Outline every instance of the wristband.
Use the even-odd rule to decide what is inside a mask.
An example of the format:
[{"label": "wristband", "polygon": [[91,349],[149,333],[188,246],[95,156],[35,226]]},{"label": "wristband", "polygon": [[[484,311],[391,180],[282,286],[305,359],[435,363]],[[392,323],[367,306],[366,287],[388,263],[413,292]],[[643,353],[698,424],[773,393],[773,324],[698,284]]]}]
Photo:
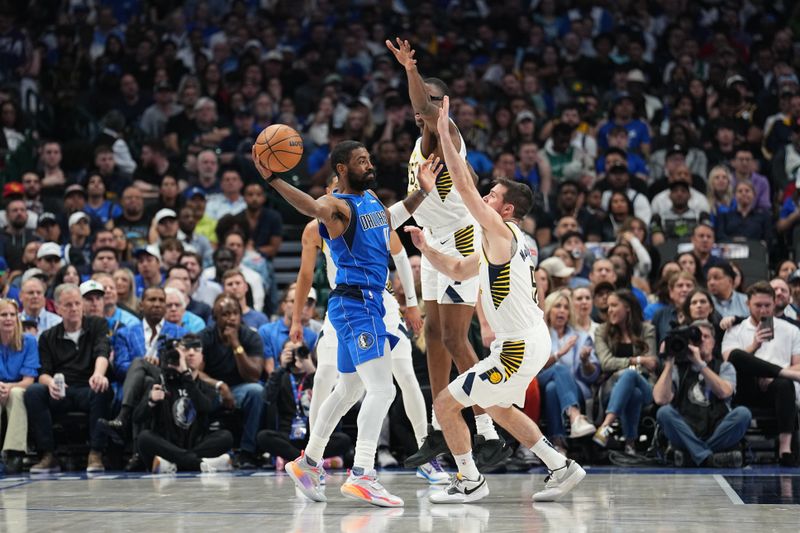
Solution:
[{"label": "wristband", "polygon": [[276,179],[279,179],[279,177],[277,174],[273,173],[270,177],[264,179],[269,184]]},{"label": "wristband", "polygon": [[217,381],[215,385],[215,391],[219,394],[221,388],[224,384],[224,382],[222,381]]}]

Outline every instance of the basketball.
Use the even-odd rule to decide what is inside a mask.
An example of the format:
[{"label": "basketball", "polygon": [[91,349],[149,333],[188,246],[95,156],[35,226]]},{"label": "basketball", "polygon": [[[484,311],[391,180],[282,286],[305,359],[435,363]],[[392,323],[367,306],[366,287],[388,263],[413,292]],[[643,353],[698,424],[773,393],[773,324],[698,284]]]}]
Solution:
[{"label": "basketball", "polygon": [[277,173],[287,172],[297,165],[303,155],[303,141],[300,135],[291,127],[281,124],[274,124],[264,129],[258,136],[255,143],[255,155],[264,166],[271,171]]}]

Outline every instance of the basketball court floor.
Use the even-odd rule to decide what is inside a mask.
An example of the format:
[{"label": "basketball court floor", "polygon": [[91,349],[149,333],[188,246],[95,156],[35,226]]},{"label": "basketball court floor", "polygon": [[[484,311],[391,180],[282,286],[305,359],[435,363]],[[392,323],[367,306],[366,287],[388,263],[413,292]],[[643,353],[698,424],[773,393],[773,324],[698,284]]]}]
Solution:
[{"label": "basketball court floor", "polygon": [[380,533],[384,532],[483,533],[557,531],[562,532],[645,531],[649,533],[678,531],[729,532],[800,531],[800,470],[758,467],[736,470],[621,469],[599,467],[587,469],[589,475],[572,495],[557,503],[531,503],[531,494],[542,486],[544,473],[538,469],[526,474],[500,474],[487,476],[492,494],[475,504],[449,506],[428,504],[426,497],[430,488],[409,472],[383,472],[380,479],[407,503],[404,509],[381,509],[345,499],[338,491],[345,474],[331,474],[327,485],[328,503],[316,504],[297,496],[287,475],[268,472],[221,474],[180,474],[176,476],[133,475],[109,473],[89,478],[84,474],[68,473],[52,476],[24,476],[0,478],[0,530],[16,533],[51,531],[91,532],[144,531],[223,531]]}]

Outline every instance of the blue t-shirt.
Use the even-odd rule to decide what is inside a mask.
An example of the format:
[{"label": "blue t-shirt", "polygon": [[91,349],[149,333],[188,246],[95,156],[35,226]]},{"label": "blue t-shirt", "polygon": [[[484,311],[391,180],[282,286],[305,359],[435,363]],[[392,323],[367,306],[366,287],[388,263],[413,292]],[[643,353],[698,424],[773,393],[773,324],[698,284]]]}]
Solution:
[{"label": "blue t-shirt", "polygon": [[[623,126],[628,133],[628,150],[640,151],[642,144],[649,144],[651,141],[649,130],[646,124],[642,120],[634,119]],[[613,127],[618,125],[610,121],[601,127],[598,133],[598,144],[602,150],[608,149],[608,135]]]},{"label": "blue t-shirt", "polygon": [[83,211],[87,213],[92,220],[93,226],[97,227],[104,226],[110,220],[117,218],[123,214],[121,207],[117,204],[106,199],[100,207],[96,208],[91,207],[88,203],[84,206]]},{"label": "blue t-shirt", "polygon": [[[263,325],[258,329],[258,333],[262,340],[264,349],[264,355],[265,359],[270,358],[274,359],[276,366],[279,366],[280,355],[283,347],[289,336],[290,329],[285,324],[283,318],[277,320]],[[304,327],[303,334],[305,345],[310,349],[316,345],[317,336],[311,329]]]},{"label": "blue t-shirt", "polygon": [[37,342],[35,337],[27,333],[23,334],[21,350],[15,350],[8,346],[0,344],[0,381],[7,382],[17,382],[26,377],[37,377],[40,366],[40,362]]},{"label": "blue t-shirt", "polygon": [[527,183],[532,190],[538,187],[540,182],[540,176],[538,172],[538,165],[534,166],[532,170],[525,174],[524,175],[519,167],[515,168],[514,176],[514,180],[520,182]]}]

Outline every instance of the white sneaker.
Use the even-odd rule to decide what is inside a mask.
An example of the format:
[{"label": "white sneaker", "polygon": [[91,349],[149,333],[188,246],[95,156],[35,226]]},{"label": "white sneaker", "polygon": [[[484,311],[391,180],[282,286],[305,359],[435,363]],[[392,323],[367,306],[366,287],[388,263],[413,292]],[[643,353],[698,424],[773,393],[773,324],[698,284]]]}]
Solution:
[{"label": "white sneaker", "polygon": [[568,459],[565,466],[554,471],[550,471],[545,480],[545,489],[533,495],[533,500],[539,502],[556,501],[565,495],[570,491],[585,477],[586,473],[582,467],[573,460]]},{"label": "white sneaker", "polygon": [[400,465],[397,460],[390,452],[387,448],[380,448],[377,453],[377,461],[378,465],[382,468],[394,468]]},{"label": "white sneaker", "polygon": [[233,467],[231,458],[229,454],[225,453],[217,457],[211,458],[203,458],[200,465],[201,471],[206,473],[223,472],[231,471]]},{"label": "white sneaker", "polygon": [[172,474],[177,472],[177,467],[175,463],[170,462],[159,456],[155,456],[153,460],[152,467],[152,472],[158,474]]},{"label": "white sneaker", "polygon": [[447,504],[454,504],[467,503],[479,500],[489,495],[489,489],[484,476],[480,475],[476,480],[471,480],[458,473],[452,478],[450,485],[446,489],[432,493],[428,498],[432,503]]},{"label": "white sneaker", "polygon": [[400,498],[389,493],[380,483],[374,470],[371,473],[358,476],[351,472],[348,478],[342,486],[340,490],[343,496],[362,501],[381,507],[400,507],[404,506],[404,501]]},{"label": "white sneaker", "polygon": [[432,485],[448,484],[450,481],[450,475],[443,470],[438,460],[434,459],[433,460],[418,467],[416,473],[416,477],[427,480]]},{"label": "white sneaker", "polygon": [[585,416],[579,416],[572,422],[571,427],[569,438],[578,438],[587,436],[596,432],[596,428],[593,424],[589,423]]}]

